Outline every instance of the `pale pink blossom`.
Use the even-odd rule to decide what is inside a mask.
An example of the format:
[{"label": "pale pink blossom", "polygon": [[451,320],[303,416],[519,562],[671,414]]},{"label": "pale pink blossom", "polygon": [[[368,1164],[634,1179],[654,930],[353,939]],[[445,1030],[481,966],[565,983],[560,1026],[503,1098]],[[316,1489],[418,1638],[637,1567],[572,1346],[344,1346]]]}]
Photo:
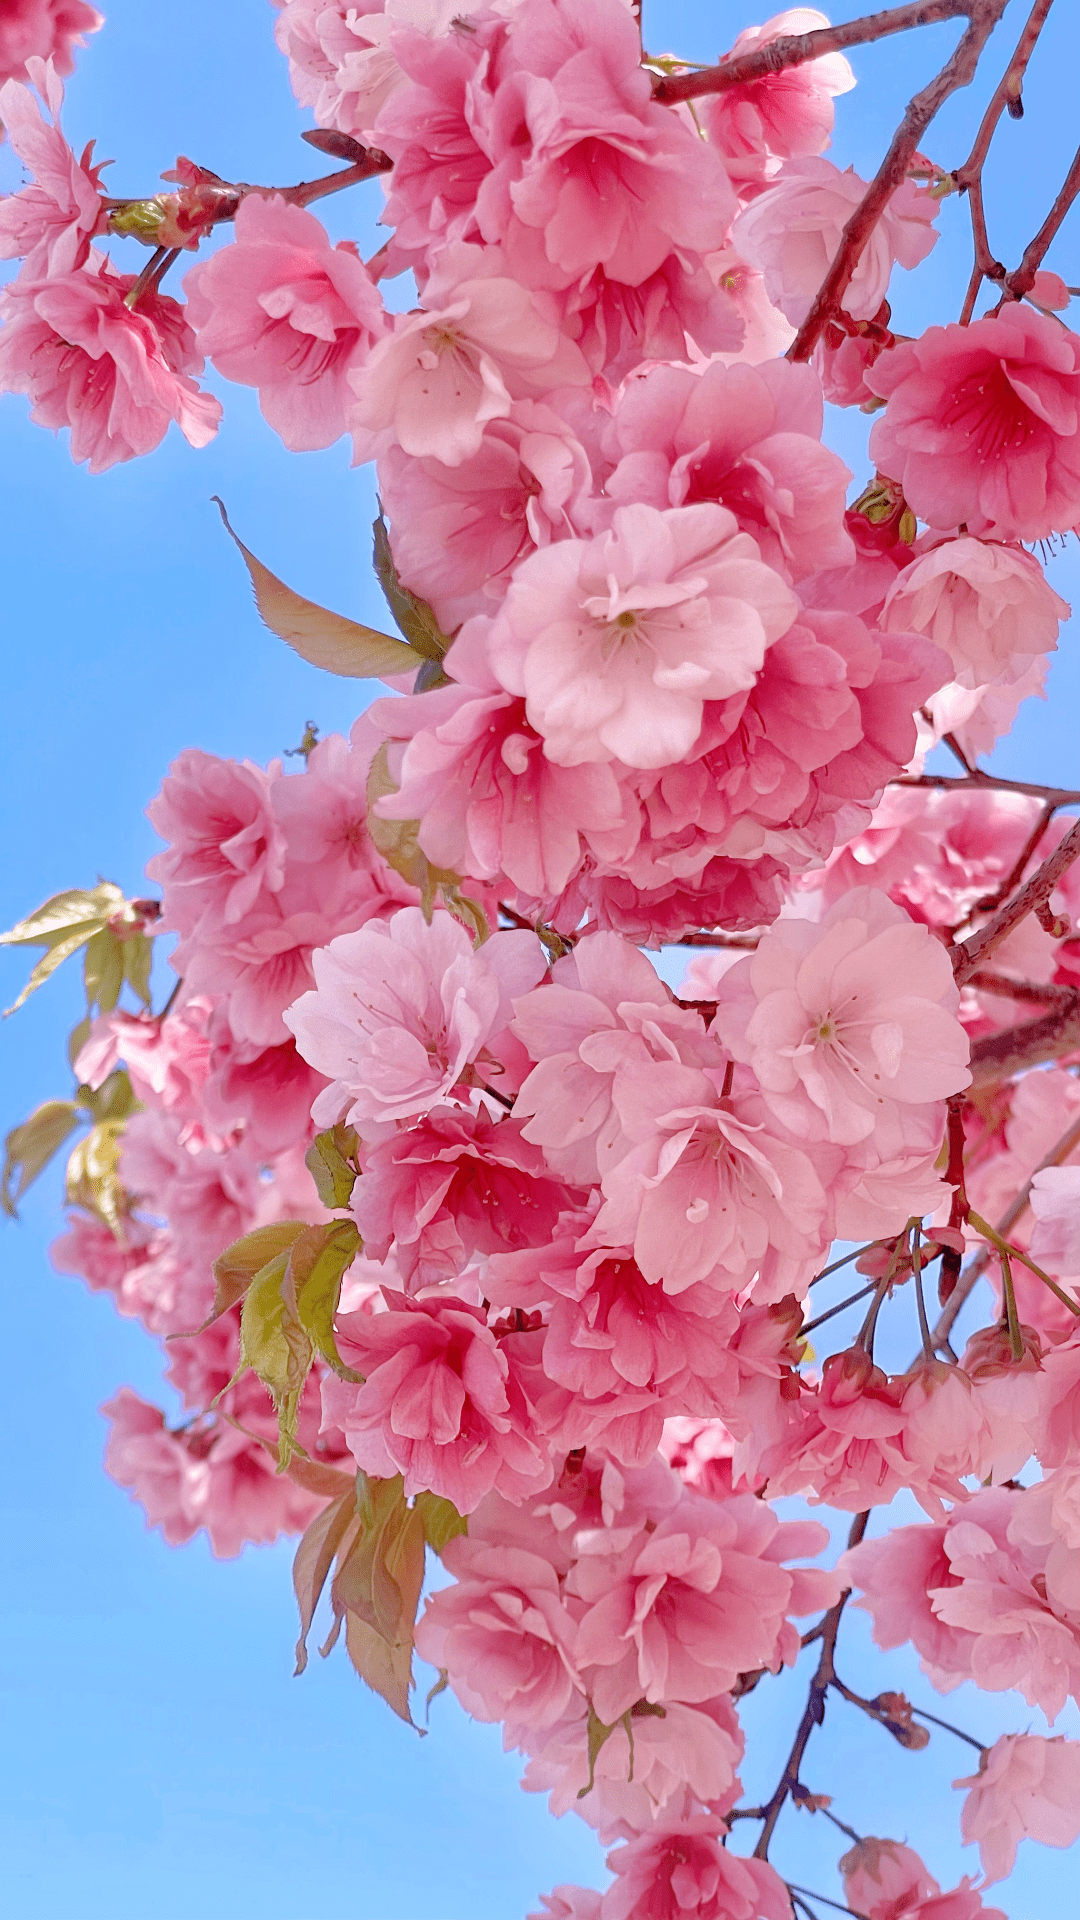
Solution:
[{"label": "pale pink blossom", "polygon": [[1010,303],[1000,313],[967,325],[932,326],[917,340],[899,345],[881,356],[867,375],[869,386],[889,403],[871,433],[870,450],[880,469],[901,485],[911,509],[935,528],[951,529],[964,522],[970,533],[1007,541],[1035,541],[1070,528],[1080,517],[1080,344],[1066,327],[1020,303]]},{"label": "pale pink blossom", "polygon": [[113,274],[105,257],[92,248],[82,269],[44,279],[13,282],[0,297],[0,391],[27,393],[34,422],[52,428],[71,427],[71,457],[88,461],[92,474],[155,449],[174,420],[192,446],[203,448],[216,433],[222,407],[215,397],[200,390],[192,376],[204,366],[181,306],[167,295],[146,292],[134,311],[124,301],[137,276]]},{"label": "pale pink blossom", "polygon": [[721,982],[717,1030],[735,1056],[750,1063],[770,1110],[799,1138],[854,1143],[866,1139],[900,1108],[930,1106],[969,1085],[967,1037],[956,1015],[959,998],[948,957],[942,945],[878,890],[863,888],[837,899],[820,923],[785,918],[764,935],[755,953]]},{"label": "pale pink blossom", "polygon": [[104,17],[85,0],[6,0],[0,19],[0,82],[11,80],[24,81],[34,57],[53,61],[57,74],[68,75],[74,66],[73,48],[84,44],[83,36],[97,31],[104,23]]},{"label": "pale pink blossom", "polygon": [[493,1487],[511,1500],[520,1500],[550,1483],[553,1465],[535,1438],[530,1410],[503,1350],[485,1325],[482,1311],[458,1299],[415,1300],[384,1288],[387,1312],[339,1314],[335,1332],[342,1359],[365,1379],[359,1388],[328,1374],[323,1383],[324,1429],[341,1429],[357,1466],[382,1478],[403,1473],[407,1495],[427,1490],[451,1500],[461,1513],[469,1513]]},{"label": "pale pink blossom", "polygon": [[968,1789],[961,1817],[961,1832],[965,1844],[979,1844],[980,1862],[988,1883],[1003,1880],[1012,1872],[1020,1839],[1026,1837],[1057,1847],[1070,1847],[1080,1836],[1080,1741],[1029,1735],[1004,1735],[983,1752],[977,1774],[953,1782],[955,1787]]},{"label": "pale pink blossom", "polygon": [[1068,604],[1050,588],[1037,559],[1022,548],[961,537],[941,544],[920,555],[898,575],[885,600],[881,624],[888,630],[921,632],[950,655],[959,685],[975,688],[1000,680],[1015,680],[1029,668],[1032,657],[1055,651],[1059,624],[1070,616]]},{"label": "pale pink blossom", "polygon": [[527,1920],[601,1920],[601,1895],[595,1891],[563,1883],[550,1893],[540,1895],[544,1913],[535,1912],[527,1916]]},{"label": "pale pink blossom", "polygon": [[[736,250],[762,272],[770,299],[795,326],[804,320],[837,252],[844,226],[864,197],[868,184],[850,169],[842,171],[830,161],[811,155],[785,160],[777,181],[740,212],[731,231]],[[932,224],[939,204],[928,192],[907,180],[892,195],[860,255],[839,304],[855,319],[874,319],[886,294],[894,262],[910,270],[926,257],[938,238]]]},{"label": "pale pink blossom", "polygon": [[188,936],[197,930],[204,939],[210,931],[241,922],[264,893],[278,893],[284,885],[286,842],[271,805],[271,788],[281,769],[277,761],[266,771],[249,762],[237,763],[190,748],[178,756],[148,812],[153,827],[170,846],[147,865],[148,875],[162,884],[164,891],[163,923]]},{"label": "pale pink blossom", "polygon": [[343,1115],[362,1130],[369,1124],[418,1119],[453,1091],[486,1044],[509,1024],[512,998],[534,986],[547,965],[538,939],[526,933],[496,933],[476,953],[466,929],[443,909],[427,923],[420,908],[404,908],[385,922],[375,921],[354,934],[342,935],[314,955],[315,990],[303,995],[289,1010],[287,1022],[304,1057],[332,1082],[317,1101],[314,1116],[318,1125],[331,1124]]},{"label": "pale pink blossom", "polygon": [[352,242],[334,246],[315,215],[274,195],[251,194],[242,199],[234,220],[235,242],[194,266],[184,279],[189,319],[202,350],[227,378],[257,388],[263,415],[293,451],[325,447],[345,432],[353,399],[349,373],[362,364],[386,325],[382,301]]},{"label": "pale pink blossom", "polygon": [[[69,273],[85,264],[91,239],[106,226],[107,216],[101,197],[100,168],[92,162],[92,141],[77,160],[62,132],[59,122],[64,90],[54,65],[33,57],[27,70],[51,116],[47,121],[29,88],[9,79],[0,89],[0,122],[21,162],[33,174],[33,184],[0,200],[0,258],[23,257],[25,280]],[[0,48],[4,28],[0,21]]]},{"label": "pale pink blossom", "polygon": [[[697,103],[711,142],[719,148],[730,176],[741,182],[760,183],[770,178],[769,160],[820,153],[829,145],[834,119],[833,98],[850,90],[856,82],[846,58],[839,54],[830,54],[726,89]],[[810,7],[796,7],[775,15],[760,26],[745,27],[723,59],[735,59],[762,49],[776,38],[816,31],[830,24],[825,15]]]},{"label": "pale pink blossom", "polygon": [[981,1893],[965,1875],[956,1888],[944,1893],[913,1849],[895,1841],[869,1837],[861,1841],[839,1861],[848,1906],[869,1920],[1007,1920],[999,1909],[983,1907]]},{"label": "pale pink blossom", "polygon": [[628,1841],[609,1855],[607,1863],[617,1878],[601,1898],[600,1920],[789,1920],[791,1905],[786,1885],[768,1862],[736,1856],[721,1843],[726,1832],[724,1822],[701,1816],[673,1824],[665,1823],[653,1832]]},{"label": "pale pink blossom", "polygon": [[723,507],[705,504],[663,511],[641,504],[616,510],[611,530],[592,541],[565,540],[530,556],[520,565],[488,640],[489,656],[506,691],[525,696],[527,717],[543,737],[546,756],[565,765],[618,758],[629,766],[660,767],[684,758],[701,732],[704,704],[752,687],[768,646],[789,628],[797,610],[790,588],[758,558],[758,548]]},{"label": "pale pink blossom", "polygon": [[1057,1275],[1080,1275],[1080,1166],[1066,1165],[1044,1169],[1033,1174],[1030,1205],[1037,1224],[1031,1240],[1031,1253],[1038,1263]]},{"label": "pale pink blossom", "polygon": [[673,1701],[665,1703],[662,1716],[643,1712],[631,1716],[633,1754],[625,1721],[613,1728],[592,1765],[589,1759],[589,1723],[584,1712],[528,1738],[529,1761],[521,1783],[526,1791],[548,1793],[551,1812],[557,1816],[572,1810],[591,1825],[605,1844],[645,1832],[681,1816],[688,1804],[708,1807],[720,1818],[734,1804],[741,1790],[737,1770],[744,1748],[742,1732],[728,1695],[723,1695],[697,1708]]},{"label": "pale pink blossom", "polygon": [[487,422],[510,416],[513,399],[560,386],[587,383],[590,373],[578,348],[560,332],[550,302],[508,277],[474,271],[490,263],[464,260],[458,273],[448,272],[426,287],[427,309],[396,317],[392,328],[348,374],[354,396],[349,416],[359,460],[395,444],[412,457],[430,457],[452,468],[479,454]]}]

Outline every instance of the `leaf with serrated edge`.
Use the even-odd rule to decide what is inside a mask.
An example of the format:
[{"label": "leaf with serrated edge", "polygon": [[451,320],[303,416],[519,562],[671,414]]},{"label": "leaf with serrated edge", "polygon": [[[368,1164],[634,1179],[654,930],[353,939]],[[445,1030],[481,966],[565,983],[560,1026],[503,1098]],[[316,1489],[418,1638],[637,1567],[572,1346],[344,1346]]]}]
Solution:
[{"label": "leaf with serrated edge", "polygon": [[361,1241],[354,1221],[338,1219],[326,1224],[308,1227],[292,1244],[281,1290],[287,1318],[294,1317],[319,1353],[343,1380],[358,1384],[362,1377],[344,1365],[336,1347],[333,1325],[343,1275],[353,1261]]},{"label": "leaf with serrated edge", "polygon": [[123,903],[123,892],[113,882],[100,882],[96,889],[70,889],[53,896],[34,912],[7,932],[0,933],[0,945],[53,945],[56,941],[77,929],[104,924]]},{"label": "leaf with serrated edge", "polygon": [[120,940],[105,926],[95,933],[86,946],[84,956],[84,980],[88,1010],[92,1011],[95,1006],[104,1014],[115,1010],[123,983],[124,969]]},{"label": "leaf with serrated edge", "polygon": [[132,1203],[119,1178],[119,1157],[127,1118],[101,1121],[77,1144],[68,1160],[65,1178],[65,1195],[67,1204],[80,1207],[101,1219],[119,1240],[123,1235],[123,1217]]},{"label": "leaf with serrated edge", "polygon": [[99,929],[99,922],[90,922],[62,938],[58,938],[35,965],[25,986],[13,1004],[3,1012],[5,1018],[21,1008],[26,1001],[62,964],[69,957],[90,941]]},{"label": "leaf with serrated edge", "polygon": [[127,937],[121,944],[124,979],[146,1009],[151,1007],[150,976],[153,954],[153,940],[145,935],[138,934]]},{"label": "leaf with serrated edge", "polygon": [[342,677],[361,678],[391,677],[415,671],[420,656],[406,643],[323,608],[291,590],[255,557],[233,531],[221,500],[214,496],[227,530],[237,546],[247,567],[260,615],[267,627],[311,665]]},{"label": "leaf with serrated edge", "polygon": [[373,559],[374,569],[385,598],[396,623],[410,646],[427,660],[440,662],[451,644],[451,637],[442,632],[433,610],[428,603],[401,584],[393,558],[384,519],[381,514],[373,524]]},{"label": "leaf with serrated edge", "polygon": [[203,1332],[243,1297],[255,1276],[274,1257],[290,1248],[294,1241],[309,1225],[304,1221],[291,1220],[276,1223],[256,1229],[225,1249],[214,1262],[212,1269],[216,1287],[214,1303],[210,1313],[201,1325],[187,1333],[171,1337],[188,1338]]},{"label": "leaf with serrated edge", "polygon": [[293,1566],[293,1581],[301,1622],[301,1630],[296,1646],[296,1675],[303,1673],[308,1662],[307,1639],[315,1611],[343,1536],[355,1514],[355,1487],[351,1484],[310,1523],[299,1544]]},{"label": "leaf with serrated edge", "polygon": [[250,1366],[270,1393],[279,1419],[278,1472],[283,1472],[288,1466],[295,1443],[300,1397],[314,1358],[312,1342],[287,1309],[280,1290],[288,1266],[289,1254],[286,1250],[269,1261],[253,1278],[245,1295],[240,1324],[240,1361],[234,1380]]},{"label": "leaf with serrated edge", "polygon": [[360,1533],[353,1543],[343,1542],[331,1595],[336,1616],[345,1618],[348,1653],[359,1674],[407,1722],[413,1725],[409,1704],[413,1632],[424,1572],[424,1538],[420,1515],[406,1504],[400,1475],[389,1481],[365,1480],[363,1501],[358,1501]]},{"label": "leaf with serrated edge", "polygon": [[[52,1100],[43,1103],[26,1120],[9,1131],[4,1141],[5,1155],[0,1185],[0,1205],[8,1218],[17,1219],[17,1202],[78,1125],[78,1108],[73,1101]],[[13,1188],[12,1183],[17,1169],[19,1178]]]}]

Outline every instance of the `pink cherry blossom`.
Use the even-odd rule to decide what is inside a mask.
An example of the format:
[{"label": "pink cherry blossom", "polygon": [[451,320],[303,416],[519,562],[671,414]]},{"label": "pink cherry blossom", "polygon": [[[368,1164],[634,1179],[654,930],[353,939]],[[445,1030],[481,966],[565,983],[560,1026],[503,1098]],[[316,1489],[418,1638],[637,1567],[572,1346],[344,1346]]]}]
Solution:
[{"label": "pink cherry blossom", "polygon": [[939,943],[878,890],[858,889],[834,902],[820,924],[783,919],[763,937],[754,956],[724,977],[716,1027],[732,1051],[751,1065],[770,1108],[797,1137],[851,1143],[867,1139],[899,1107],[931,1105],[969,1084],[967,1038],[956,1016],[958,998],[948,957]]},{"label": "pink cherry blossom", "polygon": [[67,274],[83,265],[88,257],[90,240],[105,227],[107,216],[101,199],[100,168],[92,163],[92,142],[78,160],[61,132],[60,115],[64,92],[54,64],[31,58],[28,70],[52,119],[47,121],[28,87],[9,79],[0,89],[0,120],[16,153],[35,178],[32,184],[0,201],[0,258],[23,257],[25,280]]},{"label": "pink cherry blossom", "polygon": [[[769,160],[821,153],[828,144],[834,122],[833,98],[850,90],[856,84],[848,62],[840,54],[831,54],[725,90],[702,101],[700,109],[712,143],[717,146],[733,179],[757,184],[770,178]],[[759,50],[777,38],[810,32],[829,25],[825,15],[807,6],[782,11],[761,25],[743,29],[724,58],[733,59]]]},{"label": "pink cherry blossom", "polygon": [[[832,162],[812,155],[785,160],[777,181],[739,213],[731,233],[737,251],[763,273],[768,297],[797,326],[806,316],[840,244],[842,229],[867,192],[867,183],[851,170],[841,171]],[[932,249],[938,237],[932,225],[939,203],[925,190],[906,180],[893,194],[860,255],[840,303],[854,319],[874,319],[886,294],[894,262],[913,269]]]},{"label": "pink cherry blossom", "polygon": [[7,0],[0,21],[0,82],[26,79],[30,61],[36,57],[53,61],[57,74],[68,75],[74,66],[73,47],[84,44],[83,36],[97,31],[104,23],[104,17],[85,0]]},{"label": "pink cherry blossom", "polygon": [[527,1747],[530,1757],[521,1783],[526,1791],[548,1793],[551,1812],[557,1816],[572,1809],[593,1826],[604,1843],[641,1834],[680,1816],[689,1806],[704,1805],[721,1819],[739,1795],[740,1785],[736,1769],[744,1751],[741,1729],[728,1696],[722,1695],[698,1708],[675,1702],[664,1703],[663,1716],[646,1711],[631,1715],[633,1755],[625,1722],[616,1725],[590,1768],[587,1714],[565,1719],[549,1731],[530,1735]]},{"label": "pink cherry blossom", "polygon": [[544,1913],[536,1912],[527,1916],[527,1920],[601,1920],[601,1896],[598,1892],[564,1883],[551,1892],[540,1896]]},{"label": "pink cherry blossom", "polygon": [[487,643],[492,664],[506,691],[525,696],[527,716],[543,737],[546,756],[565,765],[616,758],[631,766],[662,767],[687,755],[701,731],[703,704],[751,687],[769,646],[789,627],[797,609],[789,589],[758,557],[758,549],[726,510],[707,503],[663,512],[643,504],[617,509],[610,532],[590,541],[566,540],[528,557],[518,569]]},{"label": "pink cherry blossom", "polygon": [[1067,328],[1021,304],[1009,304],[1000,313],[965,326],[931,327],[918,339],[882,355],[866,377],[873,391],[889,402],[871,435],[871,457],[902,487],[912,510],[932,526],[950,530],[965,522],[970,533],[1007,541],[1037,540],[1072,526],[1080,513],[1080,348]]},{"label": "pink cherry blossom", "polygon": [[0,390],[27,393],[35,423],[54,428],[70,426],[72,458],[87,461],[92,474],[154,449],[174,420],[193,447],[204,447],[215,435],[222,408],[216,398],[201,391],[192,376],[203,368],[192,333],[177,302],[159,293],[145,294],[134,312],[124,302],[137,276],[113,274],[105,258],[92,248],[84,268],[46,279],[13,282],[0,297]]},{"label": "pink cherry blossom", "polygon": [[428,924],[419,908],[404,908],[385,922],[374,922],[355,934],[341,936],[314,956],[315,990],[300,997],[286,1019],[304,1057],[333,1083],[319,1097],[314,1116],[319,1125],[330,1124],[343,1114],[359,1127],[421,1117],[453,1090],[486,1043],[509,1023],[512,997],[535,984],[546,964],[536,937],[517,933],[495,933],[475,955],[465,927],[441,909]]},{"label": "pink cherry blossom", "polygon": [[903,569],[886,597],[881,623],[889,630],[922,632],[950,655],[958,683],[972,688],[1003,678],[1015,679],[1028,668],[1032,657],[1055,650],[1059,623],[1069,617],[1068,604],[1048,585],[1038,561],[1021,547],[961,538],[934,547]]},{"label": "pink cherry blossom", "polygon": [[397,317],[392,328],[348,374],[354,395],[350,417],[359,459],[395,444],[412,457],[431,457],[452,468],[478,455],[487,423],[510,415],[513,398],[547,388],[588,382],[588,368],[578,349],[560,333],[553,314],[545,310],[543,294],[533,294],[505,276],[471,277],[468,265],[427,285],[428,309]]},{"label": "pink cherry blossom", "polygon": [[663,1825],[657,1831],[629,1841],[616,1849],[607,1860],[617,1879],[602,1897],[599,1920],[726,1920],[787,1920],[791,1909],[788,1888],[768,1862],[734,1856],[721,1843],[726,1830],[722,1822],[700,1817],[672,1825]]},{"label": "pink cherry blossom", "polygon": [[870,1837],[859,1842],[840,1862],[846,1899],[852,1909],[865,1915],[867,1920],[1007,1920],[999,1909],[984,1907],[980,1893],[965,1876],[956,1888],[943,1893],[916,1853],[902,1843]]},{"label": "pink cherry blossom", "polygon": [[327,446],[345,431],[352,400],[349,373],[363,362],[386,326],[382,301],[353,245],[345,242],[333,246],[316,216],[273,195],[248,194],[242,199],[235,218],[235,243],[193,267],[184,280],[189,319],[202,349],[227,378],[258,388],[262,412],[293,451]]},{"label": "pink cherry blossom", "polygon": [[546,1557],[507,1544],[460,1538],[450,1541],[442,1557],[455,1582],[431,1596],[417,1628],[416,1643],[421,1656],[449,1675],[451,1687],[467,1711],[480,1720],[503,1722],[507,1747],[517,1744],[524,1730],[550,1728],[570,1710],[584,1705],[584,1691],[574,1664],[573,1647],[578,1606],[566,1603],[555,1568]]},{"label": "pink cherry blossom", "polygon": [[164,885],[164,923],[185,934],[242,921],[264,892],[278,893],[284,884],[286,845],[270,803],[272,783],[280,773],[279,761],[267,773],[250,762],[236,763],[190,749],[178,757],[148,813],[152,824],[170,848],[149,862],[147,873]]},{"label": "pink cherry blossom", "polygon": [[728,508],[757,542],[762,558],[791,579],[851,560],[852,546],[842,520],[849,473],[835,454],[821,446],[822,409],[819,385],[812,369],[781,360],[754,367],[713,362],[691,368],[661,365],[646,369],[625,383],[604,442],[616,464],[604,487],[615,502],[642,500],[661,508],[712,500]]},{"label": "pink cherry blossom", "polygon": [[978,1843],[981,1865],[988,1882],[1004,1880],[1014,1868],[1018,1841],[1025,1836],[1056,1847],[1070,1847],[1080,1835],[1080,1742],[1059,1737],[1048,1739],[1033,1735],[1005,1735],[984,1751],[976,1774],[952,1783],[968,1790],[961,1816],[961,1833],[966,1844]]},{"label": "pink cherry blossom", "polygon": [[485,1325],[481,1311],[459,1299],[414,1300],[384,1288],[388,1311],[372,1315],[357,1313],[339,1315],[336,1340],[344,1362],[366,1377],[359,1388],[328,1375],[323,1386],[324,1427],[341,1428],[356,1465],[383,1478],[402,1472],[407,1494],[428,1490],[450,1499],[462,1514],[470,1512],[493,1487],[511,1499],[520,1499],[551,1482],[551,1461],[530,1434],[529,1410],[505,1355]]},{"label": "pink cherry blossom", "polygon": [[1030,1204],[1037,1223],[1031,1242],[1032,1257],[1055,1274],[1080,1275],[1080,1167],[1068,1165],[1044,1169],[1033,1174]]},{"label": "pink cherry blossom", "polygon": [[584,1537],[567,1587],[586,1604],[575,1639],[576,1658],[598,1717],[612,1725],[639,1700],[699,1703],[730,1689],[738,1673],[762,1665],[776,1668],[798,1650],[798,1639],[786,1616],[830,1604],[838,1589],[834,1576],[819,1570],[789,1570],[781,1564],[788,1555],[820,1552],[826,1542],[825,1530],[810,1521],[781,1526],[768,1509],[748,1495],[718,1504],[686,1491],[672,1514],[650,1533],[636,1534],[619,1553],[601,1538]]}]

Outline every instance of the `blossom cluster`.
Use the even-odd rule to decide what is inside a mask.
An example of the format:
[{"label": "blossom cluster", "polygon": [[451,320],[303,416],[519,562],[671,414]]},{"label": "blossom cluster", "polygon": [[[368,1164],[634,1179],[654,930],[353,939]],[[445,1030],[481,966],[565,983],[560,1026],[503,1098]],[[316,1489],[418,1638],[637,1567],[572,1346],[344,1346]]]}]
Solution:
[{"label": "blossom cluster", "polygon": [[[306,735],[300,771],[184,751],[151,806],[154,898],[64,922],[63,895],[4,939],[86,952],[88,1020],[74,1044],[75,1103],[94,1127],[68,1167],[69,1228],[52,1257],[164,1340],[179,1422],[126,1388],[111,1402],[107,1466],[174,1544],[205,1528],[217,1554],[299,1531],[300,1661],[323,1584],[357,1670],[407,1719],[413,1647],[524,1762],[524,1785],[597,1829],[613,1878],[603,1894],[562,1886],[543,1899],[548,1920],[788,1920],[798,1888],[726,1844],[736,1816],[764,1821],[762,1855],[786,1798],[815,1798],[786,1774],[774,1808],[741,1809],[742,1694],[822,1643],[808,1714],[824,1715],[840,1614],[854,1589],[884,1650],[911,1642],[933,1687],[1015,1691],[1052,1722],[1080,1692],[1080,874],[1064,799],[970,771],[1041,684],[1067,609],[1032,548],[1080,526],[1080,344],[1050,310],[1068,297],[1043,273],[1038,298],[906,338],[892,331],[889,288],[931,253],[945,175],[919,155],[867,233],[811,352],[799,344],[868,186],[825,154],[851,68],[831,50],[668,106],[625,0],[277,0],[276,39],[332,153],[384,178],[386,244],[372,261],[329,236],[298,190],[234,187],[181,157],[163,194],[121,203],[60,127],[72,37],[99,24],[90,7],[37,0],[0,25],[0,119],[31,180],[0,203],[0,256],[22,262],[0,295],[0,378],[96,472],[156,448],[171,423],[200,448],[222,417],[203,368],[255,389],[267,423],[297,453],[348,439],[378,479],[377,565],[401,642],[300,603],[246,551],[266,620],[299,648],[326,632],[387,687],[345,737]],[[839,1862],[848,1908],[870,1920],[1002,1920],[981,1889],[1010,1873],[1021,1837],[1067,1846],[1080,1834],[1080,1742],[1017,1732],[984,1749],[960,1819],[986,1878],[944,1891],[910,1847],[871,1836]],[[850,471],[823,440],[826,403],[871,412],[872,481],[849,505]],[[176,989],[156,1014],[130,943],[169,934]],[[728,59],[828,25],[801,7],[740,33]],[[880,1313],[909,1310],[914,1361],[889,1371],[874,1350]],[[774,1503],[790,1498],[855,1517],[850,1550],[829,1569],[825,1526]],[[920,1744],[907,1701],[843,1691],[905,1745]],[[45,1162],[33,1120],[10,1136],[4,1191]],[[852,1300],[818,1309],[839,1240],[865,1283]],[[945,739],[969,777],[921,781],[925,753]],[[142,274],[121,271],[109,248],[136,240],[155,248]],[[426,1541],[448,1576],[418,1613]],[[411,273],[417,304],[391,312],[380,283]],[[656,948],[697,948],[676,993]],[[888,1530],[896,1495],[914,1495],[926,1520]],[[954,1291],[986,1309],[952,1340]],[[941,1324],[930,1328],[924,1275],[938,1262]],[[867,1296],[862,1328],[832,1340],[840,1313]],[[160,286],[184,253],[183,301]]]}]

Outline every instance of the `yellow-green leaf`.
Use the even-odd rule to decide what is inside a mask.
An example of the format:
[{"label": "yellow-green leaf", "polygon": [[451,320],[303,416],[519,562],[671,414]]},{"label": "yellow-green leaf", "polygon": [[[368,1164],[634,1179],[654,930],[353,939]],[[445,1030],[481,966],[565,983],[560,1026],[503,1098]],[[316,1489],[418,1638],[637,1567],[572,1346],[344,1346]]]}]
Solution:
[{"label": "yellow-green leaf", "polygon": [[336,1219],[328,1223],[309,1227],[293,1241],[281,1287],[286,1319],[294,1318],[315,1348],[343,1380],[356,1383],[363,1378],[342,1362],[335,1343],[333,1323],[344,1273],[351,1264],[360,1245],[360,1235],[353,1220]]},{"label": "yellow-green leaf", "polygon": [[84,1085],[79,1088],[76,1097],[79,1104],[88,1112],[95,1123],[124,1120],[139,1109],[127,1070],[117,1067],[96,1090]]},{"label": "yellow-green leaf", "polygon": [[123,891],[113,883],[102,881],[93,889],[70,889],[53,896],[40,907],[9,931],[0,934],[0,945],[51,945],[77,928],[104,924],[123,904]]},{"label": "yellow-green leaf", "polygon": [[87,944],[98,930],[98,923],[91,922],[61,938],[57,938],[33,968],[26,985],[9,1008],[3,1010],[5,1018],[19,1009],[34,992],[74,953]]},{"label": "yellow-green leaf", "polygon": [[151,1006],[150,975],[153,954],[153,939],[143,934],[135,934],[124,939],[120,942],[124,979],[147,1010]]},{"label": "yellow-green leaf", "polygon": [[235,1380],[249,1365],[270,1392],[279,1420],[278,1471],[286,1470],[295,1444],[300,1397],[315,1355],[310,1339],[288,1310],[281,1294],[290,1254],[285,1250],[267,1263],[251,1281],[244,1298],[240,1329],[240,1361]]},{"label": "yellow-green leaf", "polygon": [[305,1157],[305,1162],[313,1177],[320,1201],[328,1210],[347,1206],[358,1174],[356,1159],[360,1140],[352,1127],[338,1124],[317,1135]]},{"label": "yellow-green leaf", "polygon": [[265,625],[311,665],[343,677],[376,678],[414,672],[420,656],[404,642],[321,607],[290,589],[241,542],[230,525],[223,503],[215,496],[226,528],[241,553],[251,579],[258,611]]},{"label": "yellow-green leaf", "polygon": [[77,1144],[68,1160],[65,1185],[67,1202],[94,1214],[109,1226],[118,1238],[122,1237],[124,1216],[130,1211],[131,1197],[124,1189],[119,1176],[119,1157],[127,1119],[121,1118],[101,1121]]},{"label": "yellow-green leaf", "polygon": [[42,1104],[22,1123],[9,1131],[4,1142],[5,1154],[0,1186],[0,1205],[8,1218],[17,1218],[17,1202],[68,1138],[78,1123],[78,1107],[71,1100],[51,1100]]},{"label": "yellow-green leaf", "polygon": [[368,1479],[364,1485],[365,1499],[358,1503],[359,1531],[344,1542],[331,1592],[335,1615],[345,1617],[348,1652],[358,1674],[407,1722],[413,1725],[409,1703],[414,1625],[424,1573],[424,1535],[420,1515],[406,1504],[400,1475],[390,1481]]},{"label": "yellow-green leaf", "polygon": [[392,554],[384,518],[381,513],[373,525],[373,562],[375,572],[394,620],[410,646],[427,660],[440,663],[450,645],[452,637],[443,632],[430,605],[400,582]]},{"label": "yellow-green leaf", "polygon": [[413,1509],[419,1514],[426,1542],[440,1556],[448,1542],[453,1538],[467,1533],[467,1521],[448,1499],[425,1491],[416,1495]]},{"label": "yellow-green leaf", "polygon": [[256,1229],[225,1249],[212,1264],[216,1290],[211,1312],[201,1326],[193,1330],[193,1334],[201,1333],[225,1312],[243,1298],[256,1275],[273,1259],[288,1250],[296,1239],[307,1228],[308,1222],[293,1220],[275,1223]]},{"label": "yellow-green leaf", "polygon": [[115,1009],[124,980],[124,968],[120,941],[108,927],[103,927],[94,934],[86,945],[84,956],[84,979],[88,1011],[92,1011],[95,1006],[104,1014]]}]

